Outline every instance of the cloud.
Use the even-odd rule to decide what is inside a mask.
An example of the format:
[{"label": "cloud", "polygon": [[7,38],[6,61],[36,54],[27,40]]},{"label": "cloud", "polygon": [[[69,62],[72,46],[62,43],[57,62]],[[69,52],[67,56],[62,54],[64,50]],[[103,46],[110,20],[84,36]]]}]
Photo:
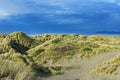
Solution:
[{"label": "cloud", "polygon": [[[120,19],[119,17],[118,19],[119,14],[117,13],[111,13],[113,14],[108,13],[104,12],[106,13],[102,13],[86,14],[88,13],[84,14],[85,13],[81,14],[57,14],[53,15],[49,14],[32,14],[34,13],[30,14],[24,14],[12,16],[8,16],[10,17],[8,19],[0,20],[0,28],[1,28],[0,32],[3,31],[3,32],[7,31],[8,32],[19,31],[23,31],[31,34],[44,33],[62,33],[66,32],[77,33],[84,33],[84,31],[90,32],[94,30],[94,31],[97,30],[102,30],[106,29],[105,30],[109,29],[114,26],[115,31],[116,30],[120,30],[116,27],[119,25]],[[36,33],[33,33],[34,32]]]},{"label": "cloud", "polygon": [[[43,14],[50,13],[48,14],[54,13],[58,14],[62,13],[73,12],[73,10],[68,9],[70,8],[64,7],[63,7],[64,5],[61,6],[60,2],[55,0],[44,0],[46,1],[42,0],[44,1],[40,0],[39,1],[37,0],[11,0],[13,1],[9,0],[2,0],[4,1],[0,1],[0,18],[4,17],[8,17],[6,16],[9,15],[7,16],[12,15],[22,14],[31,13],[36,13]],[[4,14],[8,14],[6,15]]]},{"label": "cloud", "polygon": [[67,14],[72,13],[70,14],[77,13],[81,13],[87,10],[90,11],[90,10],[94,11],[96,9],[101,7],[94,8],[98,5],[95,4],[95,2],[104,2],[115,3],[119,5],[119,0],[58,0],[60,1],[56,0],[11,0],[13,1],[9,0],[1,0],[0,3],[0,15],[3,16],[5,15],[3,14],[12,15],[21,14],[32,13],[47,14],[45,13],[52,14]]},{"label": "cloud", "polygon": [[[9,29],[9,31],[15,31],[19,30],[24,31],[28,31],[27,29],[32,32],[32,31],[41,32],[46,32],[50,30],[51,32],[58,31],[58,33],[60,29],[65,30],[73,31],[71,30],[79,30],[87,27],[91,27],[91,29],[95,27],[99,27],[104,26],[101,28],[105,28],[110,26],[119,25],[120,20],[119,15],[120,7],[116,4],[120,4],[118,0],[11,0],[1,0],[0,3],[0,27],[2,31],[7,31],[5,30]],[[34,31],[33,29],[34,27]]]}]

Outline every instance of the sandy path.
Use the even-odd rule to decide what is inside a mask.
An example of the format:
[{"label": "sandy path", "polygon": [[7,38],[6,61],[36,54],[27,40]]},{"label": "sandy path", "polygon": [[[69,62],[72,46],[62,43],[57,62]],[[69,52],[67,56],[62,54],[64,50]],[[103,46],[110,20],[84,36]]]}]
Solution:
[{"label": "sandy path", "polygon": [[[101,63],[114,57],[120,54],[120,51],[117,52],[105,53],[97,55],[94,56],[87,60],[83,60],[79,61],[74,60],[70,62],[65,62],[60,65],[73,65],[81,68],[78,69],[74,69],[69,71],[65,71],[65,74],[64,75],[52,76],[47,78],[43,78],[43,80],[118,80],[118,78],[118,76],[115,77],[115,75],[112,76],[111,74],[111,76],[107,75],[97,76],[98,75],[94,75],[91,73],[91,69],[92,71],[96,66],[97,64],[101,64]],[[115,79],[115,78],[117,77],[117,79]],[[112,79],[113,77],[114,79]],[[120,80],[120,77],[119,78]]]}]

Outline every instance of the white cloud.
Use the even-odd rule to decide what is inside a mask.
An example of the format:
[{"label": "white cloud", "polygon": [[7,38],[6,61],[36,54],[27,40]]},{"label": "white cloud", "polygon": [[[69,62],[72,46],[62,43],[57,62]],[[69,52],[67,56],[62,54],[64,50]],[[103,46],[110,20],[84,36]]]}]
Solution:
[{"label": "white cloud", "polygon": [[0,12],[0,19],[4,19],[9,17],[8,16],[11,14],[1,11]]},{"label": "white cloud", "polygon": [[[31,13],[47,13],[52,15],[53,14],[69,14],[80,13],[85,12],[85,13],[89,11],[94,11],[95,8],[97,10],[98,7],[93,7],[96,5],[92,4],[91,3],[95,1],[96,2],[104,2],[117,3],[115,4],[120,5],[119,0],[11,0],[13,1],[9,0],[0,0],[0,16],[3,17],[10,15],[20,14]],[[90,8],[91,7],[93,8]]]}]

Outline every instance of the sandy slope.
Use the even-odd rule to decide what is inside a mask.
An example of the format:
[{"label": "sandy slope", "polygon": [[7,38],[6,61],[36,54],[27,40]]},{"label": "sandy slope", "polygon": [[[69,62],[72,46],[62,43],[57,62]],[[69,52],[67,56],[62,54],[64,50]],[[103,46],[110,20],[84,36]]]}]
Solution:
[{"label": "sandy slope", "polygon": [[102,75],[104,74],[98,75],[92,74],[92,73],[91,71],[95,68],[97,64],[101,64],[101,63],[114,57],[115,57],[115,56],[120,54],[120,51],[117,52],[105,53],[97,55],[94,56],[87,60],[82,60],[75,58],[72,60],[68,62],[65,62],[58,65],[62,65],[65,66],[69,65],[73,65],[80,68],[76,69],[70,70],[69,71],[65,71],[65,74],[64,75],[52,76],[51,77],[43,78],[43,80],[120,80],[120,74],[118,75],[104,75],[106,74]]}]

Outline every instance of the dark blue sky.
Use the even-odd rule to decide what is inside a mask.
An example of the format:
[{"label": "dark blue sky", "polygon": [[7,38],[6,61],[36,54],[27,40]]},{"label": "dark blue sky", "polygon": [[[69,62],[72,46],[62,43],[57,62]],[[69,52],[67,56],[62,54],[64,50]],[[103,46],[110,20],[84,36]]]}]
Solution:
[{"label": "dark blue sky", "polygon": [[10,33],[16,31],[21,31],[25,32],[29,34],[33,34],[50,33],[69,33],[88,34],[93,34],[97,31],[115,31],[119,32],[120,30],[120,0],[11,0],[1,0],[0,3],[0,33]]}]

